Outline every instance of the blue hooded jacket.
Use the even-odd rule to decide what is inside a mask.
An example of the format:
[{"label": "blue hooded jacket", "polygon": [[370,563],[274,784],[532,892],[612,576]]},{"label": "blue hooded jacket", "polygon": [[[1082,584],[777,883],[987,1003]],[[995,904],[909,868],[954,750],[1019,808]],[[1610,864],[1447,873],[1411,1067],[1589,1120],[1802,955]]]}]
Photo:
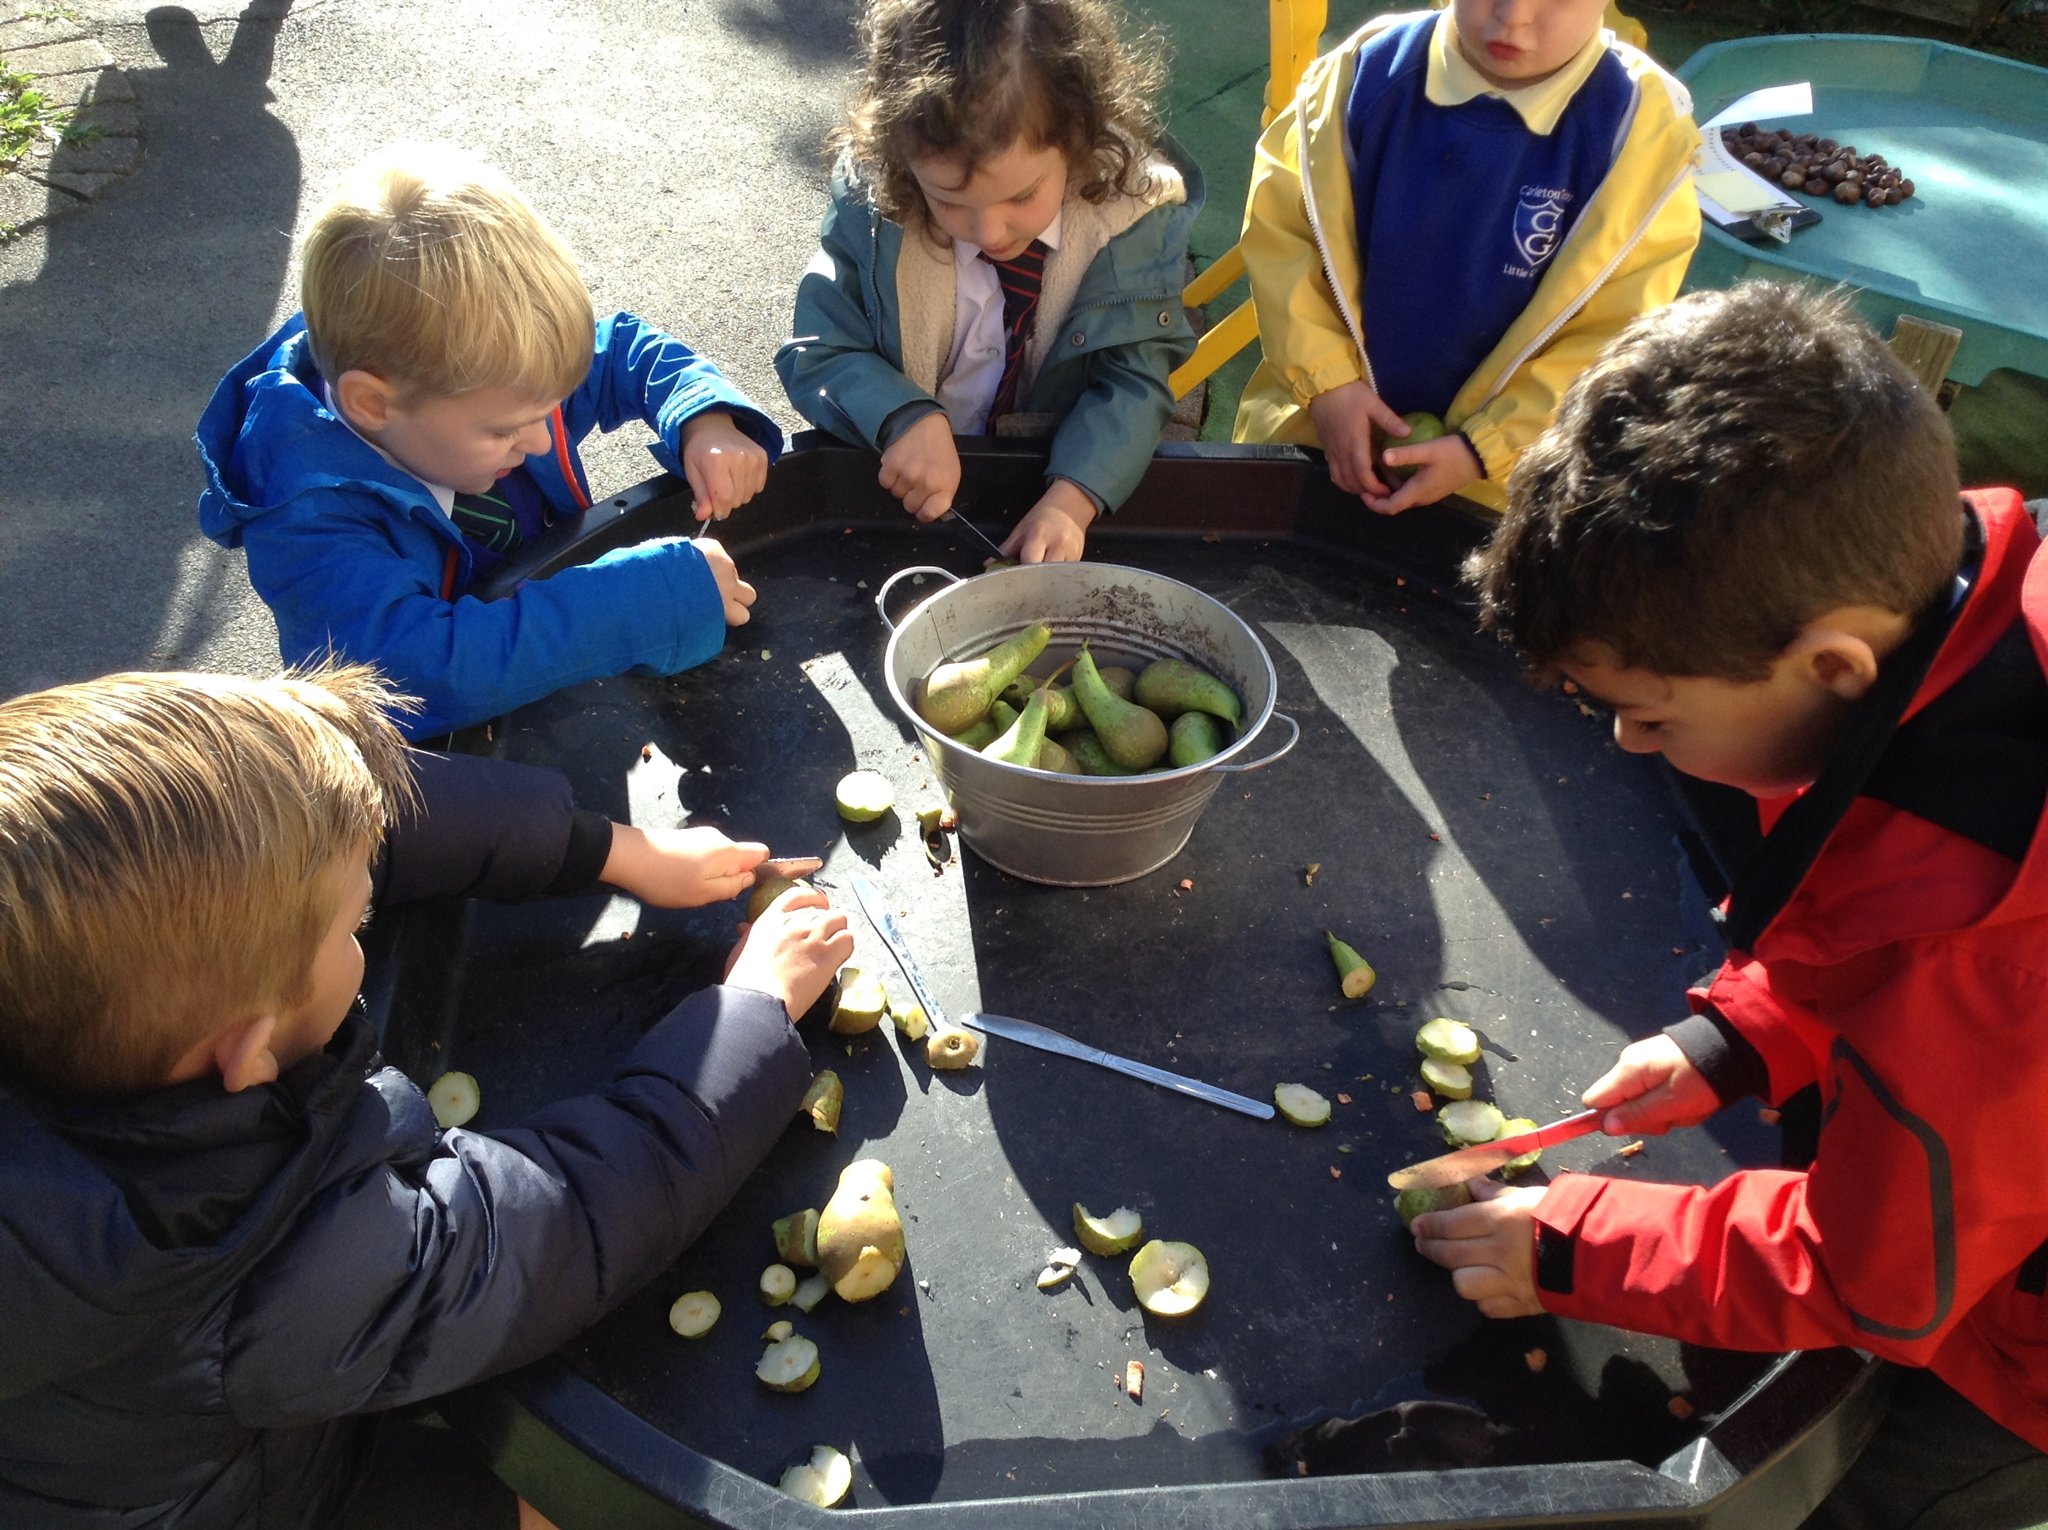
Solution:
[{"label": "blue hooded jacket", "polygon": [[[302,315],[296,315],[221,380],[194,435],[209,481],[198,505],[202,531],[224,547],[246,549],[251,582],[276,619],[283,659],[300,663],[334,651],[380,667],[424,706],[404,724],[414,738],[432,736],[504,713],[573,683],[633,671],[668,674],[702,663],[721,649],[727,624],[715,580],[700,550],[685,539],[665,539],[620,549],[487,602],[467,594],[475,570],[471,550],[423,482],[391,464],[328,408]],[[617,313],[597,324],[591,372],[557,413],[550,451],[527,458],[525,469],[557,515],[573,520],[591,501],[574,447],[594,429],[610,430],[638,417],[658,431],[655,456],[676,473],[684,423],[706,409],[722,409],[774,459],[783,445],[780,429],[707,361],[631,314]]]}]

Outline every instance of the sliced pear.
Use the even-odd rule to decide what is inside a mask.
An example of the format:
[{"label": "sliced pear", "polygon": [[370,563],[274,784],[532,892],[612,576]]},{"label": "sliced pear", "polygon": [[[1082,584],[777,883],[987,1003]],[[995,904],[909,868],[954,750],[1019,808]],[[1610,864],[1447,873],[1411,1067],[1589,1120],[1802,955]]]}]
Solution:
[{"label": "sliced pear", "polygon": [[762,1299],[770,1306],[781,1306],[790,1300],[797,1286],[797,1278],[793,1270],[787,1265],[776,1263],[766,1267],[759,1278],[758,1287]]},{"label": "sliced pear", "polygon": [[835,788],[835,804],[841,817],[851,823],[866,823],[876,821],[892,811],[895,803],[894,787],[888,778],[875,771],[857,770],[842,777]]},{"label": "sliced pear", "polygon": [[821,1368],[817,1346],[809,1339],[794,1335],[769,1345],[756,1367],[756,1378],[771,1389],[783,1392],[798,1392],[809,1388],[818,1378]]},{"label": "sliced pear", "polygon": [[790,1304],[805,1313],[811,1312],[831,1290],[830,1281],[819,1271],[807,1277],[798,1284],[790,1299]]},{"label": "sliced pear", "polygon": [[480,1106],[480,1090],[476,1079],[469,1073],[451,1070],[442,1074],[427,1090],[427,1099],[439,1126],[444,1129],[462,1126],[475,1116]]},{"label": "sliced pear", "polygon": [[1503,1113],[1490,1103],[1466,1099],[1453,1101],[1438,1112],[1438,1122],[1443,1135],[1454,1147],[1480,1144],[1492,1141],[1499,1136],[1505,1119]]},{"label": "sliced pear", "polygon": [[818,1262],[816,1235],[820,1215],[816,1207],[807,1209],[778,1219],[772,1225],[772,1234],[778,1258],[785,1264],[814,1269]]},{"label": "sliced pear", "polygon": [[1468,1067],[1479,1060],[1481,1047],[1477,1034],[1469,1025],[1446,1017],[1437,1017],[1424,1024],[1416,1033],[1416,1045],[1425,1057]]},{"label": "sliced pear", "polygon": [[907,1042],[917,1042],[925,1039],[930,1029],[929,1018],[922,1006],[913,1003],[900,1010],[891,1007],[891,1019],[900,1037]]},{"label": "sliced pear", "polygon": [[1057,1264],[1048,1264],[1038,1275],[1035,1282],[1036,1288],[1042,1291],[1054,1290],[1065,1284],[1074,1274],[1074,1267]]},{"label": "sliced pear", "polygon": [[1078,1202],[1073,1205],[1072,1213],[1075,1236],[1081,1247],[1098,1256],[1118,1255],[1137,1245],[1144,1233],[1142,1215],[1130,1207],[1121,1207],[1104,1217],[1095,1217]]},{"label": "sliced pear", "polygon": [[1427,1056],[1421,1063],[1420,1072],[1423,1082],[1439,1094],[1450,1100],[1467,1100],[1472,1095],[1474,1086],[1471,1073],[1465,1066]]},{"label": "sliced pear", "polygon": [[[1535,1166],[1542,1156],[1542,1150],[1537,1148],[1508,1160],[1500,1169],[1504,1176],[1512,1176]],[[1506,1138],[1538,1130],[1538,1123],[1530,1117],[1507,1119],[1496,1136]]]},{"label": "sliced pear", "polygon": [[863,1034],[877,1027],[889,1008],[887,992],[879,976],[855,967],[847,967],[840,971],[838,999],[828,1025],[832,1032],[845,1035]]},{"label": "sliced pear", "polygon": [[795,1332],[793,1323],[785,1319],[773,1321],[762,1333],[763,1340],[771,1343],[779,1342],[792,1336]]},{"label": "sliced pear", "polygon": [[971,1030],[951,1028],[931,1033],[926,1041],[925,1054],[928,1066],[936,1070],[955,1070],[967,1068],[976,1061],[981,1045],[979,1035]]},{"label": "sliced pear", "polygon": [[1308,1086],[1290,1083],[1275,1085],[1273,1095],[1276,1107],[1284,1119],[1295,1125],[1303,1127],[1319,1127],[1327,1123],[1331,1115],[1331,1103],[1327,1098]]},{"label": "sliced pear", "polygon": [[1144,1245],[1132,1259],[1130,1273],[1136,1298],[1147,1311],[1162,1317],[1181,1317],[1199,1308],[1209,1289],[1209,1270],[1204,1256],[1191,1244],[1154,1239]]},{"label": "sliced pear", "polygon": [[1405,1227],[1411,1227],[1416,1217],[1428,1212],[1449,1209],[1471,1203],[1472,1195],[1465,1181],[1439,1188],[1413,1188],[1401,1191],[1396,1195],[1394,1205]]},{"label": "sliced pear", "polygon": [[817,1507],[832,1507],[839,1503],[851,1489],[852,1471],[850,1462],[844,1454],[828,1443],[815,1446],[808,1461],[793,1465],[781,1477],[779,1484],[782,1491],[803,1502]]},{"label": "sliced pear", "polygon": [[686,1293],[676,1299],[669,1310],[669,1323],[672,1329],[682,1337],[694,1339],[704,1334],[719,1320],[722,1308],[718,1299],[712,1292],[701,1290]]},{"label": "sliced pear", "polygon": [[799,1105],[799,1114],[808,1117],[816,1130],[836,1135],[844,1101],[844,1083],[834,1070],[826,1069],[814,1076]]}]

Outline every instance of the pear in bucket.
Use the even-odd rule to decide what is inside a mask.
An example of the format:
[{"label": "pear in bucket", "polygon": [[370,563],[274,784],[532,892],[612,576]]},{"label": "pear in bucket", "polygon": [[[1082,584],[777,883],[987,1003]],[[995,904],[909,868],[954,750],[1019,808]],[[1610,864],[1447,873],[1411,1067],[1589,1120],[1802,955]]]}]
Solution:
[{"label": "pear in bucket", "polygon": [[1033,623],[977,658],[940,664],[926,678],[918,704],[919,715],[936,730],[947,735],[958,734],[981,719],[1001,692],[1038,657],[1051,640],[1051,629],[1044,623]]},{"label": "pear in bucket", "polygon": [[1127,770],[1145,770],[1158,762],[1169,751],[1168,727],[1155,713],[1115,695],[1104,682],[1085,642],[1073,664],[1073,688],[1092,729],[1110,758]]}]

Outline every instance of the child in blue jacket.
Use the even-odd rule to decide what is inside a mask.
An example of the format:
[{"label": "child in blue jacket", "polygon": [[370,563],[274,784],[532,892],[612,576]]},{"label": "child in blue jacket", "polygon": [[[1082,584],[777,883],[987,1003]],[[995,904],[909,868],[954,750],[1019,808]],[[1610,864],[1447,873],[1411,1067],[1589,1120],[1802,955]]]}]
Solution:
[{"label": "child in blue jacket", "polygon": [[693,856],[688,847],[585,834],[559,774],[493,760],[419,755],[400,746],[390,692],[359,666],[270,679],[168,674],[119,675],[0,702],[0,1238],[0,1525],[47,1530],[292,1530],[340,1522],[387,1412],[528,1362],[559,1346],[661,1273],[728,1202],[793,1118],[812,1069],[794,1025],[853,951],[845,916],[816,891],[788,890],[751,926],[722,982],[691,995],[644,1034],[607,1084],[501,1127],[439,1129],[418,1086],[384,1062],[357,996],[364,963],[355,935],[369,904],[459,891],[504,899],[604,883],[673,905],[700,904],[746,883],[744,846]]},{"label": "child in blue jacket", "polygon": [[597,321],[569,250],[503,176],[450,148],[399,145],[358,166],[314,218],[303,240],[302,310],[222,379],[195,436],[209,481],[199,505],[202,530],[221,545],[246,549],[251,582],[275,615],[284,659],[303,663],[331,651],[377,665],[423,704],[405,724],[420,738],[483,720],[582,680],[633,671],[670,674],[716,655],[728,626],[746,622],[754,594],[715,540],[665,539],[625,548],[487,602],[468,593],[481,576],[548,527],[576,520],[592,501],[574,446],[589,434],[639,417],[659,433],[655,455],[689,481],[699,518],[723,518],[761,489],[782,433],[706,360],[629,313]]},{"label": "child in blue jacket", "polygon": [[1005,554],[1026,563],[1079,559],[1089,524],[1127,499],[1143,475],[1173,409],[1168,374],[1191,354],[1195,339],[1180,300],[1189,231],[1203,199],[1200,171],[1163,148],[1153,103],[1165,75],[1156,38],[1124,39],[1110,0],[871,0],[860,24],[865,78],[845,125],[818,254],[798,286],[793,336],[775,360],[793,406],[816,426],[881,453],[879,480],[921,522],[950,512],[961,475],[955,435],[1050,436],[1046,488],[1002,544]]}]

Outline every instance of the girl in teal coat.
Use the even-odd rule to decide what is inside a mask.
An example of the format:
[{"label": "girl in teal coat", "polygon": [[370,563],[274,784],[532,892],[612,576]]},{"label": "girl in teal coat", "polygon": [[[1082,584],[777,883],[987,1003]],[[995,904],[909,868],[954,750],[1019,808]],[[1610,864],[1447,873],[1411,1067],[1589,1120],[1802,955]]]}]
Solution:
[{"label": "girl in teal coat", "polygon": [[1049,435],[1046,489],[1002,545],[1005,554],[1024,562],[1078,559],[1095,516],[1118,506],[1138,484],[1174,406],[1167,376],[1192,353],[1194,337],[1180,300],[1188,238],[1203,193],[1200,172],[1161,135],[1152,105],[1164,78],[1157,38],[1126,41],[1109,0],[871,0],[861,21],[864,78],[838,139],[839,156],[819,250],[797,289],[794,337],[779,350],[775,365],[795,408],[816,426],[881,453],[880,480],[922,522],[950,511],[961,477],[956,434]]}]

